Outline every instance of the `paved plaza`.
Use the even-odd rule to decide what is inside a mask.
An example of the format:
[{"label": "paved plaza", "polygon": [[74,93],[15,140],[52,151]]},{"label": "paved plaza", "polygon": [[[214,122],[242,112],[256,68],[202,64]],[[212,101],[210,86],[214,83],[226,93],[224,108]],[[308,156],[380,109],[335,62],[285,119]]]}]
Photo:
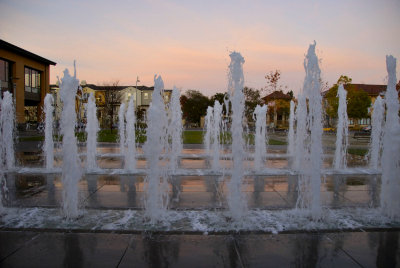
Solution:
[{"label": "paved plaza", "polygon": [[[398,227],[335,229],[325,230],[300,230],[284,231],[277,234],[264,231],[244,231],[210,232],[169,230],[117,229],[72,228],[23,227],[15,226],[3,226],[0,230],[0,267],[191,267],[400,267],[400,231]],[[143,210],[144,186],[144,176],[101,174],[99,175],[87,175],[79,184],[79,197],[80,207],[89,211],[139,211]],[[227,209],[226,196],[227,190],[226,181],[222,176],[175,176],[170,182],[170,210],[212,211]],[[8,191],[8,197],[5,205],[9,208],[33,209],[37,208],[52,209],[58,213],[62,200],[61,174],[10,173],[6,176]],[[321,186],[322,207],[334,210],[344,208],[376,208],[379,203],[380,175],[354,175],[326,175]],[[244,187],[249,209],[277,211],[295,209],[297,197],[297,176],[276,176],[245,176]],[[34,151],[35,146],[26,146],[21,160],[25,166],[37,166],[40,161]],[[181,169],[205,169],[208,162],[203,159],[182,160]],[[121,159],[110,157],[98,162],[108,168],[119,168]],[[288,165],[287,160],[278,158],[267,161],[266,165],[278,168],[284,168]],[[199,153],[199,146],[185,146],[185,153]],[[114,145],[102,145],[100,151],[109,152],[116,150]],[[281,146],[270,147],[271,152],[282,152],[285,148]],[[351,163],[355,166],[364,162],[363,158],[355,158]],[[325,160],[327,166],[331,160],[328,156]],[[138,166],[143,167],[144,163],[138,160]]]}]

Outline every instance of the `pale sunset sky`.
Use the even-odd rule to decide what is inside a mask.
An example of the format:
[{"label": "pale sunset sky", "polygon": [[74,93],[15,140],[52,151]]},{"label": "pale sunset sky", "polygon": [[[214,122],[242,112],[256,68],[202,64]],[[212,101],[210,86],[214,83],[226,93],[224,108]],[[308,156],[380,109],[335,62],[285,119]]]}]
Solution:
[{"label": "pale sunset sky", "polygon": [[[316,39],[317,53],[321,61],[322,78],[331,85],[343,74],[352,77],[354,83],[384,84],[386,75],[385,55],[390,54],[400,60],[400,0],[315,0],[293,1],[286,0],[254,1],[235,0],[225,1],[172,1],[150,0],[146,1],[94,0],[0,0],[0,38],[15,45],[56,62],[56,66],[51,68],[51,84],[55,82],[65,68],[73,68],[73,62],[76,58],[78,79],[97,84],[119,80],[121,85],[134,85],[138,75],[141,85],[152,86],[154,74],[161,74],[167,89],[176,86],[182,90],[195,89],[209,96],[227,89],[227,69],[230,51],[239,51],[246,60],[244,65],[245,85],[259,89],[266,85],[265,74],[278,68],[282,73],[281,84],[297,93],[301,88],[305,74],[303,64],[305,54],[309,45]],[[396,70],[399,78],[400,67]]]}]

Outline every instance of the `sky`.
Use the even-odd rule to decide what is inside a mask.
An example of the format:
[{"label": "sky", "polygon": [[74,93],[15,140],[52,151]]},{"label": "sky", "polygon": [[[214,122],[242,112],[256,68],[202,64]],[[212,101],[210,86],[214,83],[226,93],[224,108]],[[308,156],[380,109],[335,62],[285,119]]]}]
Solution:
[{"label": "sky", "polygon": [[[0,0],[0,38],[15,45],[56,62],[57,66],[52,66],[50,82],[55,83],[65,68],[73,69],[73,61],[76,60],[78,79],[100,85],[117,81],[122,85],[134,85],[138,76],[140,81],[138,85],[152,86],[155,73],[161,75],[168,90],[175,86],[183,90],[191,89],[198,90],[208,96],[227,90],[227,69],[230,61],[229,52],[239,51],[246,60],[243,66],[246,86],[262,90],[266,85],[265,75],[274,70],[281,70],[280,84],[296,93],[301,90],[305,74],[303,63],[309,45],[315,41],[323,80],[332,86],[342,74],[351,77],[354,83],[385,84],[387,75],[385,57],[388,53],[400,60],[400,0],[266,0],[262,1],[232,0],[171,1],[153,0],[142,1],[114,0]],[[396,73],[400,80],[400,66]]]}]

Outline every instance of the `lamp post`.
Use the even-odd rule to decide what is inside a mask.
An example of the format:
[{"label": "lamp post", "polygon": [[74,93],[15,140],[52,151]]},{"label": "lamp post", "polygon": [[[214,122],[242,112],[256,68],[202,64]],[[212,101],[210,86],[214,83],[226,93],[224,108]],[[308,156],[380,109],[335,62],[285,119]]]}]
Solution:
[{"label": "lamp post", "polygon": [[135,92],[135,109],[137,109],[137,93],[138,89],[137,88],[138,82],[140,82],[139,77],[138,79],[138,75],[137,78],[135,88],[136,89]]}]

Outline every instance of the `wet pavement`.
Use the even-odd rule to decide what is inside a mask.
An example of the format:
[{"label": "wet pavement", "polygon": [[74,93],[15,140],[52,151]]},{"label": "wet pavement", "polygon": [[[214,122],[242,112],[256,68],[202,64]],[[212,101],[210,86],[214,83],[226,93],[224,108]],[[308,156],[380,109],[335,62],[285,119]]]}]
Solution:
[{"label": "wet pavement", "polygon": [[367,232],[305,233],[279,234],[249,234],[203,235],[170,235],[149,233],[137,234],[91,233],[78,232],[74,233],[11,231],[0,231],[0,267],[7,267],[183,267],[359,267],[400,267],[400,248],[399,231]]},{"label": "wet pavement", "polygon": [[[138,232],[115,230],[70,230],[6,228],[0,228],[0,267],[179,267],[379,267],[400,267],[400,231],[398,227],[365,230],[360,228],[349,231],[334,230],[321,232],[296,231],[273,234],[262,232],[230,232],[209,234],[205,233],[165,232],[150,231]],[[86,175],[79,183],[80,208],[96,210],[110,209],[115,210],[139,210],[143,209],[144,187],[144,177],[128,175]],[[199,210],[226,209],[226,184],[230,177],[212,176],[173,176],[169,184],[170,210],[195,209]],[[321,186],[322,206],[333,209],[346,207],[365,208],[374,208],[379,205],[380,193],[380,175],[326,175]],[[62,201],[62,188],[60,174],[23,174],[9,173],[6,177],[8,195],[4,206],[15,208],[59,208]],[[244,189],[250,209],[273,210],[293,209],[296,205],[298,180],[296,176],[247,176],[244,181]],[[38,145],[30,144],[19,155],[20,161],[31,166],[41,165],[40,155],[33,153]],[[181,168],[204,168],[208,165],[205,160],[182,160]],[[110,168],[121,168],[121,159],[114,157],[99,159],[98,163]],[[266,161],[266,166],[282,168],[287,167],[287,161],[283,159],[275,159]],[[98,151],[102,153],[118,153],[114,145],[103,145]],[[203,153],[199,146],[185,146],[186,153]],[[362,158],[351,159],[350,164],[356,166],[364,163]],[[270,147],[274,153],[281,153],[285,148],[281,146]],[[138,161],[138,166],[145,166],[145,161]],[[329,165],[331,160],[326,158],[325,165]]]}]

